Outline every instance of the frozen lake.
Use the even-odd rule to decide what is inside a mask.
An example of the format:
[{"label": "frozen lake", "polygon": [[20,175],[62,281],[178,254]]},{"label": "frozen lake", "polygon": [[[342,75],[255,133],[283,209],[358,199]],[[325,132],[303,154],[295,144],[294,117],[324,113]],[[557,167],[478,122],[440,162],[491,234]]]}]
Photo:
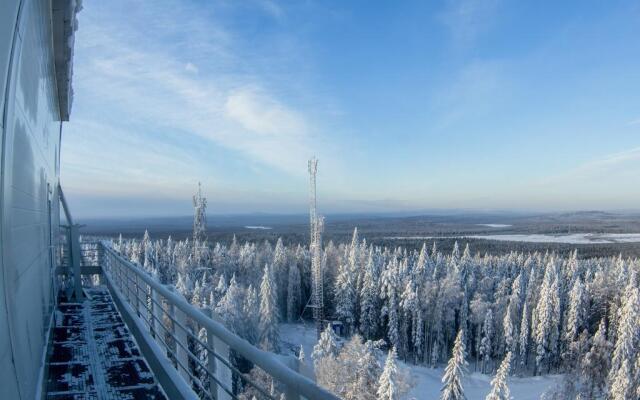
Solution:
[{"label": "frozen lake", "polygon": [[250,225],[252,226],[245,226],[246,229],[259,230],[271,230],[272,228],[273,227],[263,226],[256,226]]},{"label": "frozen lake", "polygon": [[640,242],[640,233],[626,233],[622,234],[604,233],[578,233],[574,234],[531,234],[477,235],[447,236],[402,236],[386,237],[386,239],[397,240],[422,240],[445,239],[478,239],[502,241],[539,243],[589,244],[633,243]]},{"label": "frozen lake", "polygon": [[510,224],[502,224],[492,223],[490,224],[477,224],[475,225],[481,226],[493,228],[505,228],[513,226]]}]

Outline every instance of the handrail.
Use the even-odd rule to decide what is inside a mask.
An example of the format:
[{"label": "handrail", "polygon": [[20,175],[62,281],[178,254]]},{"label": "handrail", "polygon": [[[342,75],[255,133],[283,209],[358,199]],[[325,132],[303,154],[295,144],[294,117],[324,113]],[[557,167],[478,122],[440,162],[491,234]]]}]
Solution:
[{"label": "handrail", "polygon": [[69,208],[65,198],[64,193],[60,184],[58,186],[58,191],[60,200],[63,206],[63,209],[69,226],[73,225],[73,222]]},{"label": "handrail", "polygon": [[68,240],[69,250],[71,258],[71,264],[73,273],[74,289],[76,299],[79,301],[83,296],[80,266],[80,260],[79,225],[73,223],[73,221],[64,193],[60,184],[58,184],[58,193],[59,199],[62,204],[68,225],[68,230],[67,234]]},{"label": "handrail", "polygon": [[[114,257],[156,292],[166,299],[168,303],[177,308],[190,318],[209,331],[213,335],[243,357],[251,362],[285,385],[288,389],[310,400],[322,400],[326,399],[339,400],[339,398],[325,389],[318,386],[315,382],[293,370],[278,359],[276,355],[259,349],[230,331],[220,323],[215,321],[187,302],[185,298],[173,292],[118,253],[107,242],[99,242],[105,253]],[[109,270],[105,268],[105,274]]]}]

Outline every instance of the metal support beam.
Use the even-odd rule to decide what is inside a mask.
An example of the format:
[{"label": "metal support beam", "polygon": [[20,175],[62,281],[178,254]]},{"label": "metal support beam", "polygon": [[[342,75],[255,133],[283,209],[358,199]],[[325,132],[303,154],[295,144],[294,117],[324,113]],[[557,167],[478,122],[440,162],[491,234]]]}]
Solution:
[{"label": "metal support beam", "polygon": [[80,266],[81,262],[80,246],[79,237],[79,225],[69,225],[69,236],[70,258],[72,268],[73,272],[74,288],[75,296],[77,301],[81,301],[83,297],[81,274]]}]

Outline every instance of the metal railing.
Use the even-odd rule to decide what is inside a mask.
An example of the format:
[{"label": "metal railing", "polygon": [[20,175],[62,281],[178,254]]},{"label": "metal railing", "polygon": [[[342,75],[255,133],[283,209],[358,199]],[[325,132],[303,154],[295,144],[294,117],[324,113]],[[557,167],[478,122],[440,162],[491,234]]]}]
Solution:
[{"label": "metal railing", "polygon": [[[183,379],[199,398],[222,400],[231,399],[283,399],[292,400],[305,399],[314,400],[339,398],[297,372],[298,360],[292,356],[285,357],[260,350],[224,327],[221,323],[211,318],[210,311],[199,309],[190,304],[170,286],[163,285],[143,270],[123,257],[106,242],[99,242],[95,253],[104,273],[104,277],[117,303],[122,302],[134,319],[133,324],[141,329],[143,337],[154,342],[155,349],[160,351],[159,364],[173,369],[172,373]],[[247,365],[255,367],[250,374]]]}]

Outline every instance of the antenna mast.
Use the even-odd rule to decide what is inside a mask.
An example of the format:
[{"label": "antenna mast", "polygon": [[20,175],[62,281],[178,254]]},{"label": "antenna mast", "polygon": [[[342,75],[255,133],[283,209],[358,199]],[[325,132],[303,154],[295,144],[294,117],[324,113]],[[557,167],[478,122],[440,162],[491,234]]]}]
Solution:
[{"label": "antenna mast", "polygon": [[310,305],[313,309],[313,316],[316,323],[317,335],[319,339],[323,329],[324,314],[323,293],[322,244],[322,234],[324,227],[324,219],[317,215],[316,183],[317,167],[318,161],[315,156],[308,161],[308,168],[310,176],[310,249],[312,265],[312,295]]},{"label": "antenna mast", "polygon": [[206,210],[207,202],[206,198],[202,195],[201,184],[202,183],[198,182],[198,189],[197,193],[193,197],[194,212],[193,235],[193,242],[194,246],[196,242],[200,242],[201,245],[206,238]]}]

